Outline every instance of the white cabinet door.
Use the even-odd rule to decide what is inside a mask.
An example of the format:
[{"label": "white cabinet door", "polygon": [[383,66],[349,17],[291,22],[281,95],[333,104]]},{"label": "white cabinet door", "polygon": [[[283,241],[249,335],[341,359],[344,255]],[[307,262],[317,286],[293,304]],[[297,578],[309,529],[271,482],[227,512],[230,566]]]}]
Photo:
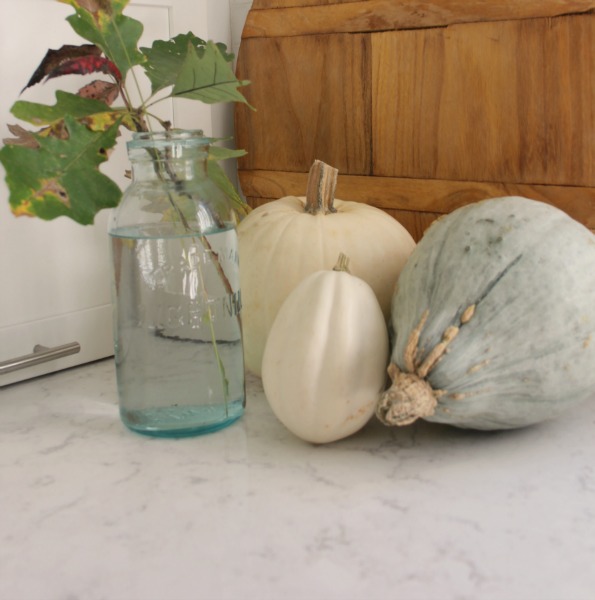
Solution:
[{"label": "white cabinet door", "polygon": [[[0,387],[17,381],[108,356],[113,353],[111,322],[110,263],[107,230],[108,212],[99,213],[93,226],[80,226],[63,217],[50,222],[13,216],[8,208],[8,190],[4,180],[4,170],[0,165],[0,373]],[[70,6],[51,0],[0,0],[0,79],[2,86],[0,97],[0,136],[10,137],[6,124],[16,121],[8,111],[49,47],[55,49],[66,43],[79,44],[84,42],[71,29],[64,17],[74,12]],[[230,43],[222,34],[229,36],[229,1],[225,0],[144,0],[130,3],[125,13],[143,22],[145,26],[141,46],[149,46],[154,39],[165,39],[191,30],[200,37]],[[229,109],[212,108],[193,101],[181,101],[175,105],[167,100],[160,107],[160,113],[180,127],[203,128],[208,135],[230,135],[231,115]],[[31,353],[36,345],[50,348],[72,343],[80,344],[80,353],[25,369],[9,372],[4,363]],[[75,92],[81,85],[81,77],[69,76],[73,79],[67,83],[65,77],[26,90],[20,97],[25,100],[53,103],[55,89],[69,86]],[[128,165],[123,137],[104,171],[125,187],[123,174]]]}]

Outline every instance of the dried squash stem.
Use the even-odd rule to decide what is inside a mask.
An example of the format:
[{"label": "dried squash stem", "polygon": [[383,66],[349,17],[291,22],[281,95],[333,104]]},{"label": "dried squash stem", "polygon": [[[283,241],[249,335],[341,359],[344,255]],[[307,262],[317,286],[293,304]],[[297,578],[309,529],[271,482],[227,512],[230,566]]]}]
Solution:
[{"label": "dried squash stem", "polygon": [[401,426],[410,424],[418,419],[434,414],[437,403],[434,391],[428,382],[414,374],[401,372],[395,364],[391,363],[387,369],[392,381],[391,387],[381,396],[376,410],[376,414],[380,421],[387,425],[396,425]]},{"label": "dried squash stem", "polygon": [[404,360],[406,372],[401,371],[397,365],[391,362],[388,368],[388,373],[392,381],[390,388],[382,394],[377,406],[376,414],[380,421],[387,425],[395,425],[400,426],[410,424],[420,418],[432,416],[436,409],[439,397],[447,393],[443,390],[434,390],[426,378],[448,349],[449,344],[455,339],[461,327],[470,321],[474,314],[475,305],[470,305],[462,314],[459,320],[459,326],[451,326],[446,329],[441,340],[428,354],[421,364],[418,361],[419,342],[422,330],[425,325],[429,315],[428,310],[423,313],[419,323],[410,334],[404,353]]}]

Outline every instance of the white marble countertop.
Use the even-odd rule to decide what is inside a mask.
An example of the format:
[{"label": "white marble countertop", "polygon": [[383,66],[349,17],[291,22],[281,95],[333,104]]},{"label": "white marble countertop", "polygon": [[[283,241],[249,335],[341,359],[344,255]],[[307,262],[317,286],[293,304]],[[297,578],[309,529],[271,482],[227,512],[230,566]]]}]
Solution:
[{"label": "white marble countertop", "polygon": [[312,446],[292,437],[272,415],[257,379],[250,380],[247,411],[242,420],[225,430],[207,436],[176,440],[146,438],[129,432],[119,421],[112,360],[107,360],[0,389],[0,600],[266,600],[317,599],[414,600],[593,600],[595,596],[595,400],[552,422],[524,430],[501,433],[478,433],[426,423],[390,430],[374,422],[352,438],[326,446]]}]

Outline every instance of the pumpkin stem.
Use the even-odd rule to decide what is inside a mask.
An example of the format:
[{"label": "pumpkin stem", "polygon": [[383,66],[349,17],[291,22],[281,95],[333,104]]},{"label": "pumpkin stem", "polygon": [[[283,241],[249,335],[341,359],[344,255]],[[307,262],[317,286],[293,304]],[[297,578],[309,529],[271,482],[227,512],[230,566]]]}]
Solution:
[{"label": "pumpkin stem", "polygon": [[340,253],[336,265],[333,267],[333,271],[336,271],[350,273],[349,266],[349,259],[344,253]]},{"label": "pumpkin stem", "polygon": [[404,373],[392,362],[387,369],[392,381],[391,387],[385,392],[381,396],[376,409],[376,414],[379,420],[386,425],[394,425],[401,426],[411,424],[419,418],[427,417],[434,414],[437,403],[434,391],[428,382],[412,373]]},{"label": "pumpkin stem", "polygon": [[325,214],[337,212],[333,205],[338,173],[337,169],[326,164],[319,160],[315,160],[309,172],[306,197],[305,212],[315,215],[320,213]]}]

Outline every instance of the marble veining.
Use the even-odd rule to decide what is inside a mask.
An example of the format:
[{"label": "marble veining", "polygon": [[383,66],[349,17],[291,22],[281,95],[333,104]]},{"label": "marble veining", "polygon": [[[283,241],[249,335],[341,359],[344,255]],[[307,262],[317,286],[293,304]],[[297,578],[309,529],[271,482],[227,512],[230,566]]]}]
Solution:
[{"label": "marble veining", "polygon": [[285,430],[270,411],[258,378],[249,378],[247,411],[242,420],[223,431],[201,437],[176,440],[147,438],[127,431],[119,420],[112,360],[106,360],[1,389],[0,398],[0,600],[268,600],[387,599],[410,600],[594,600],[595,589],[595,399],[553,421],[522,430],[495,433],[475,432],[424,422],[400,429],[389,429],[374,421],[353,437],[323,447],[304,443]]}]

